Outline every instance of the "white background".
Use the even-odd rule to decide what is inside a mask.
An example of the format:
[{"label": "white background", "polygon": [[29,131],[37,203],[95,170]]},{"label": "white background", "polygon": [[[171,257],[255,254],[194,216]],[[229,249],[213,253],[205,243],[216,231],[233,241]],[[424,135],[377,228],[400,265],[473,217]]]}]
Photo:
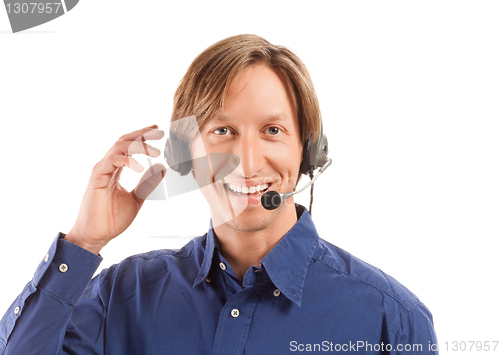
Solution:
[{"label": "white background", "polygon": [[[58,231],[69,232],[75,219],[92,168],[121,135],[156,123],[163,129],[168,129],[173,93],[194,56],[216,41],[235,34],[253,33],[297,51],[308,66],[318,93],[333,164],[316,183],[313,218],[322,237],[387,272],[415,293],[432,311],[442,353],[446,354],[445,342],[500,340],[499,280],[500,144],[500,4],[495,1],[382,1],[302,2],[253,1],[249,2],[81,1],[71,12],[53,21],[19,34],[11,34],[6,12],[0,7],[0,108],[1,128],[0,313],[4,312],[30,278]],[[198,191],[164,201],[147,201],[133,225],[102,251],[104,268],[129,255],[158,248],[180,248],[190,237],[206,233],[209,220],[208,208]],[[124,171],[123,185],[133,189],[141,174]],[[308,206],[308,191],[295,200]],[[161,142],[152,144],[163,150]]]}]

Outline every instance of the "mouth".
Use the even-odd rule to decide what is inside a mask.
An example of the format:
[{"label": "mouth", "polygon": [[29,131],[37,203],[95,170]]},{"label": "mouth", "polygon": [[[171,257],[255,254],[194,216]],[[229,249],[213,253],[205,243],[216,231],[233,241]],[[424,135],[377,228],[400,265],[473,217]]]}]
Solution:
[{"label": "mouth", "polygon": [[238,196],[249,197],[257,197],[262,195],[270,188],[271,184],[267,182],[267,184],[258,185],[254,186],[242,186],[230,184],[224,184],[224,187],[228,193]]}]

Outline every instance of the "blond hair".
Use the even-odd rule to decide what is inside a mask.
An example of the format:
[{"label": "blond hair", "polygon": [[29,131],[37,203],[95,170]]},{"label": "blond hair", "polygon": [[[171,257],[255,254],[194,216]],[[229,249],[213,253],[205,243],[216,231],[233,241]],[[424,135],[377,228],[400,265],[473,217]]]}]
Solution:
[{"label": "blond hair", "polygon": [[289,83],[293,93],[300,127],[301,137],[303,144],[311,135],[313,139],[318,138],[321,122],[321,117],[318,100],[309,74],[305,66],[298,56],[286,47],[271,44],[261,36],[246,34],[227,38],[212,45],[195,58],[180,83],[175,94],[171,122],[194,115],[200,130],[206,122],[224,106],[224,100],[229,87],[235,78],[250,65],[260,63],[266,64]]}]

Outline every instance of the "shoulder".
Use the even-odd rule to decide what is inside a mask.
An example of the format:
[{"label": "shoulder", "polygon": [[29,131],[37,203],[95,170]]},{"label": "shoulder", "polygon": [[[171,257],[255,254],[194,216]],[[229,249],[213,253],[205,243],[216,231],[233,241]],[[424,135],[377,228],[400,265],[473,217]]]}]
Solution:
[{"label": "shoulder", "polygon": [[196,237],[187,242],[181,249],[161,249],[134,255],[125,259],[114,267],[124,270],[130,267],[134,267],[138,265],[146,267],[156,265],[174,265],[187,259],[194,258],[200,253],[203,254],[205,248],[206,238],[206,234],[200,237]]},{"label": "shoulder", "polygon": [[346,251],[320,238],[319,243],[313,256],[313,263],[317,263],[323,266],[330,274],[334,274],[338,279],[339,276],[342,282],[346,282],[370,294],[382,297],[387,300],[409,311],[421,303],[417,296],[395,279],[381,270],[365,262]]},{"label": "shoulder", "polygon": [[128,286],[147,283],[150,284],[163,279],[172,274],[176,274],[180,270],[186,272],[197,273],[197,265],[200,265],[204,253],[206,240],[206,234],[192,239],[180,249],[162,249],[134,255],[129,257],[101,272],[98,277],[101,290],[113,288],[116,283]]},{"label": "shoulder", "polygon": [[341,310],[355,327],[360,327],[358,331],[372,327],[377,328],[381,323],[388,341],[395,345],[409,339],[415,344],[436,344],[432,315],[425,305],[411,291],[385,272],[363,261],[344,250],[332,244],[320,239],[310,264],[306,278],[311,279],[307,282],[315,292],[320,292],[327,303],[322,303],[323,307],[332,309],[336,314]]}]

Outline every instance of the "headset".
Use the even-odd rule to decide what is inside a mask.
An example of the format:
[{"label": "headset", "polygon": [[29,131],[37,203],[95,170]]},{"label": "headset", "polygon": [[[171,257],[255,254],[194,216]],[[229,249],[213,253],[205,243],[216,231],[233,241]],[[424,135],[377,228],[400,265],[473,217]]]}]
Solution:
[{"label": "headset", "polygon": [[177,172],[182,176],[187,175],[191,171],[192,167],[190,148],[189,141],[179,138],[177,134],[170,128],[169,136],[167,139],[164,152],[164,158],[171,169]]},{"label": "headset", "polygon": [[[308,184],[298,191],[291,193],[280,194],[275,191],[268,191],[263,195],[262,202],[264,208],[271,210],[279,207],[282,201],[296,193],[301,192],[311,184],[309,213],[312,213],[313,191],[314,182],[319,176],[332,162],[328,155],[328,141],[326,136],[323,132],[322,122],[317,140],[310,136],[305,142],[303,148],[302,161],[300,167],[300,173],[309,176],[311,180]],[[180,138],[171,128],[166,143],[164,153],[164,158],[171,169],[177,172],[182,176],[188,175],[192,168],[192,163],[189,142],[185,139]],[[320,170],[314,177],[314,171],[319,168]],[[279,202],[273,197],[280,196]],[[269,196],[268,192],[275,192]]]}]

